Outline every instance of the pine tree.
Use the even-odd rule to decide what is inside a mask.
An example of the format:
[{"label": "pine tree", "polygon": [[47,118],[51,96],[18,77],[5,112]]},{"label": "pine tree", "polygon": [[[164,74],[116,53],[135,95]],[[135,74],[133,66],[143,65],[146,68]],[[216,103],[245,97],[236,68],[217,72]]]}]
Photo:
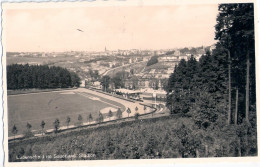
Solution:
[{"label": "pine tree", "polygon": [[[223,4],[219,5],[219,10],[220,12],[217,19],[216,32],[216,39],[218,39],[220,44],[224,46],[227,50],[229,57],[229,68],[230,82],[232,77],[231,74],[233,70],[231,68],[234,64],[234,60],[237,60],[240,71],[235,75],[240,77],[240,81],[239,87],[245,87],[245,120],[249,123],[250,95],[250,84],[254,86],[255,82],[254,80],[250,80],[250,70],[252,65],[254,66],[254,21],[254,7],[252,3],[242,3],[240,4]],[[231,94],[231,82],[229,84],[229,94]],[[229,108],[231,108],[231,102],[229,102]],[[245,85],[243,85],[243,81],[245,81]],[[234,80],[235,84],[238,81]],[[252,101],[254,98],[252,96]],[[250,104],[254,104],[254,102]]]}]

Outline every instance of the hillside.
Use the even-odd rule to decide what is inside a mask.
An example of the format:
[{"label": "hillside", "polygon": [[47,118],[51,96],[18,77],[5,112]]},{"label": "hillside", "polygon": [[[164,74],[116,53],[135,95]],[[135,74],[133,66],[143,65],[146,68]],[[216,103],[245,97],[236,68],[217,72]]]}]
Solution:
[{"label": "hillside", "polygon": [[[51,160],[83,160],[94,159],[98,160],[109,159],[138,159],[161,158],[192,157],[217,157],[246,156],[255,156],[257,153],[256,138],[252,138],[248,141],[246,148],[244,142],[237,140],[235,127],[231,125],[219,129],[215,128],[206,131],[197,127],[190,117],[182,117],[178,114],[171,117],[165,117],[143,120],[139,120],[131,122],[123,122],[119,124],[115,124],[106,126],[101,126],[96,128],[82,129],[78,131],[39,138],[9,143],[9,161],[26,161],[27,157],[30,161]],[[252,135],[256,133],[255,129],[251,128]],[[33,156],[40,157],[35,159]]]}]

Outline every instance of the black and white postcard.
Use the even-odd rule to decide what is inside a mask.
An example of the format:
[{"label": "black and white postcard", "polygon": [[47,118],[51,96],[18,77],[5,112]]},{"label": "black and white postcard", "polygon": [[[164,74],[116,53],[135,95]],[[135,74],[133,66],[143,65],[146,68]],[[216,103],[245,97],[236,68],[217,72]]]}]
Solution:
[{"label": "black and white postcard", "polygon": [[157,163],[190,162],[258,161],[258,139],[257,98],[257,65],[259,61],[257,42],[256,1],[222,1],[141,1],[127,1],[35,2],[24,2],[18,3],[2,2],[3,83],[4,157],[6,166],[90,165],[99,164],[105,165],[139,163]]}]

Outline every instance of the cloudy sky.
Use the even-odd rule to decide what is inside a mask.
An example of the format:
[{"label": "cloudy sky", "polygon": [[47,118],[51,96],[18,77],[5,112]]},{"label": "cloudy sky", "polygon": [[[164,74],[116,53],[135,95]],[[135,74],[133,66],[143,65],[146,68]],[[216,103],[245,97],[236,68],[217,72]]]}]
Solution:
[{"label": "cloudy sky", "polygon": [[186,5],[164,6],[120,7],[116,6],[106,7],[57,8],[27,9],[8,9],[6,13],[6,45],[7,51],[70,51],[74,50],[79,51],[97,51],[104,50],[105,46],[108,50],[127,49],[166,49],[170,48],[209,45],[215,43],[214,38],[214,26],[216,23],[217,5]]}]

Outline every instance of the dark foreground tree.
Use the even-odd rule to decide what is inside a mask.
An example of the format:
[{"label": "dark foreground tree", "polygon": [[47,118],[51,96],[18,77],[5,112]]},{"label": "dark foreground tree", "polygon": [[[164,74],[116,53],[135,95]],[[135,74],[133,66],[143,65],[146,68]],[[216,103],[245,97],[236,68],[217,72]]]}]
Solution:
[{"label": "dark foreground tree", "polygon": [[[245,103],[244,109],[241,109],[242,107],[237,106],[241,110],[245,112],[244,116],[247,123],[249,123],[249,115],[250,106],[255,106],[255,52],[254,21],[254,3],[240,3],[238,4],[223,4],[219,5],[219,14],[217,18],[216,33],[215,38],[219,40],[219,42],[227,51],[229,58],[229,104],[228,119],[229,123],[231,119],[231,96],[232,86],[245,98],[244,102],[235,102],[239,104]],[[244,98],[239,98],[239,93],[236,99],[242,99]],[[231,84],[231,79],[233,83]]]}]

